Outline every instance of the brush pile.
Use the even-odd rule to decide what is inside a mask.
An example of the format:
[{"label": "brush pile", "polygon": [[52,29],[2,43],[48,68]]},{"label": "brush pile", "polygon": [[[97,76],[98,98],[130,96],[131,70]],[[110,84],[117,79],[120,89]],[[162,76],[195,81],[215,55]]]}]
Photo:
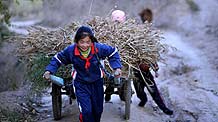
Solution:
[{"label": "brush pile", "polygon": [[[166,45],[161,44],[160,42],[163,37],[159,30],[154,29],[150,23],[139,24],[133,19],[127,19],[124,23],[112,22],[109,18],[105,18],[95,17],[91,20],[86,22],[85,25],[90,25],[93,29],[95,33],[95,37],[97,38],[99,42],[108,44],[117,47],[118,49],[125,67],[128,66],[137,67],[140,62],[153,63],[157,62],[161,60],[160,54],[167,51]],[[24,37],[19,37],[15,39],[21,42],[21,46],[17,49],[21,57],[26,57],[30,60],[36,57],[40,54],[47,55],[53,55],[65,47],[73,42],[73,36],[76,30],[81,24],[74,22],[62,29],[60,28],[56,30],[50,30],[46,28],[38,27],[33,27],[29,29],[29,35]]]},{"label": "brush pile", "polygon": [[129,66],[136,67],[137,69],[139,62],[143,62],[148,64],[157,62],[161,60],[161,58],[160,54],[164,52],[167,52],[167,45],[162,44],[160,43],[161,39],[163,39],[162,35],[160,31],[154,28],[153,28],[151,23],[138,24],[134,19],[129,19],[127,20],[123,23],[113,22],[108,18],[103,18],[97,17],[87,23],[95,30],[96,39],[97,38],[100,42],[104,43],[117,47],[121,56],[122,60],[125,64]]},{"label": "brush pile", "polygon": [[56,54],[56,53],[72,43],[70,37],[71,36],[66,36],[71,34],[69,32],[75,31],[77,27],[76,25],[74,26],[69,26],[71,29],[71,31],[66,31],[65,29],[61,28],[54,30],[53,30],[39,26],[34,26],[29,28],[28,30],[29,34],[26,36],[19,36],[13,39],[19,42],[20,42],[20,47],[18,47],[18,56],[22,58],[23,59],[30,61],[34,58],[36,58],[39,54],[48,55],[48,56]]}]

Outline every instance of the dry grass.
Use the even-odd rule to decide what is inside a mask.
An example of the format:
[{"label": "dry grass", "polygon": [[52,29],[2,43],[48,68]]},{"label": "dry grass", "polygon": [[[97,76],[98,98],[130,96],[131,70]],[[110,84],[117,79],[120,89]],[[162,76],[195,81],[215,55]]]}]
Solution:
[{"label": "dry grass", "polygon": [[[129,66],[136,67],[138,66],[138,63],[143,62],[149,63],[161,61],[161,53],[167,53],[167,45],[161,44],[162,35],[160,31],[152,27],[152,24],[149,23],[139,24],[133,19],[129,19],[123,23],[113,22],[108,17],[104,18],[96,17],[84,23],[91,26],[95,32],[95,35],[99,42],[108,44],[117,47],[118,49],[125,67]],[[65,27],[64,29],[50,30],[46,28],[38,27],[33,27],[29,29],[29,35],[26,37],[18,37],[14,40],[22,42],[19,48],[18,47],[18,51],[21,57],[26,57],[30,60],[40,54],[52,55],[63,49],[63,48],[72,43],[72,36],[78,27],[83,24],[74,22]],[[66,33],[66,40],[64,40],[64,30]]]}]

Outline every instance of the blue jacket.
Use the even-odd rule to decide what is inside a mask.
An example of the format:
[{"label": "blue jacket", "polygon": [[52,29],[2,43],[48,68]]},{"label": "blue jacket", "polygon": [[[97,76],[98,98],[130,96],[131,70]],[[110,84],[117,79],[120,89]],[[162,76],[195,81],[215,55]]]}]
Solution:
[{"label": "blue jacket", "polygon": [[91,48],[91,51],[88,57],[86,58],[82,57],[78,49],[77,44],[73,44],[67,47],[63,50],[55,55],[50,62],[50,64],[46,67],[46,71],[50,71],[53,74],[55,74],[58,69],[62,64],[66,65],[69,64],[73,64],[74,70],[74,71],[72,74],[73,77],[75,81],[87,82],[88,83],[94,82],[100,79],[101,78],[103,78],[103,69],[100,67],[98,58],[97,58],[96,54],[98,55],[99,59],[103,59],[107,58],[109,62],[111,67],[114,69],[120,68],[122,67],[120,59],[120,57],[116,48],[109,46],[105,44],[99,43],[94,43]]}]

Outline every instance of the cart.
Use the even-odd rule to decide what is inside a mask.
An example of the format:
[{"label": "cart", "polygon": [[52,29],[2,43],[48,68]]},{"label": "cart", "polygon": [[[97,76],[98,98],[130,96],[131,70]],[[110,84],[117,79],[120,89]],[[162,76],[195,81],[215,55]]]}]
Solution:
[{"label": "cart", "polygon": [[[61,119],[62,103],[62,95],[68,95],[69,97],[69,103],[72,104],[72,100],[75,99],[76,99],[74,92],[74,87],[73,89],[72,81],[65,79],[63,85],[57,84],[57,81],[55,82],[52,81],[52,90],[51,94],[52,98],[52,104],[53,116],[55,120],[59,120]],[[107,87],[108,86],[110,86],[118,89],[119,90],[111,94],[118,94],[121,100],[125,101],[125,112],[124,119],[128,120],[130,117],[130,108],[132,92],[131,86],[131,82],[133,78],[132,76],[132,72],[130,72],[130,75],[126,77],[121,77],[118,85],[116,82],[115,84],[114,80],[116,78],[108,79],[110,78],[105,79],[104,85]],[[105,94],[107,94],[106,92]]]}]

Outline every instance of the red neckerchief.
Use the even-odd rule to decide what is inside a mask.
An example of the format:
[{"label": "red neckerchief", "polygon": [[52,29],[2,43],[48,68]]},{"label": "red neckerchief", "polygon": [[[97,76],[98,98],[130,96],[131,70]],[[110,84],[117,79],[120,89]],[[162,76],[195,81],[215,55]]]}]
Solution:
[{"label": "red neckerchief", "polygon": [[92,42],[91,49],[91,55],[89,54],[90,55],[86,58],[82,56],[78,48],[78,47],[77,43],[74,51],[74,53],[75,55],[80,57],[81,59],[86,61],[85,65],[86,71],[90,66],[90,60],[93,56],[94,54],[98,52],[98,51],[97,47],[96,50],[93,43]]}]

